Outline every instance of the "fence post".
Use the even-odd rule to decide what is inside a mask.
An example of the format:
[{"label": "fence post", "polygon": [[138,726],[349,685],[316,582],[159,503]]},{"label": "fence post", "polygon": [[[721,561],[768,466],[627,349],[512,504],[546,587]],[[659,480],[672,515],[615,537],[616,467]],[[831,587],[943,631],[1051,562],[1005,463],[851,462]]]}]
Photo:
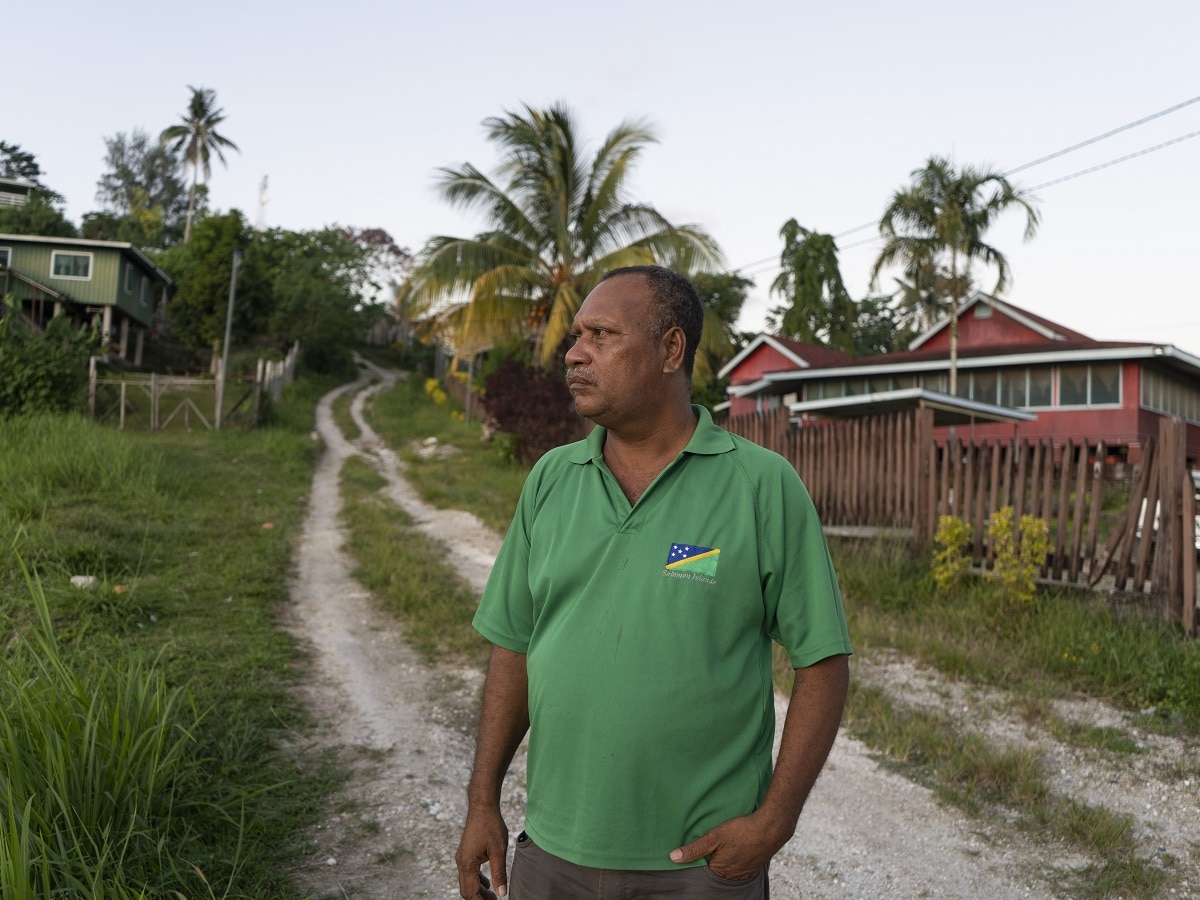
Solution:
[{"label": "fence post", "polygon": [[96,356],[89,356],[89,390],[88,409],[90,418],[95,419],[96,394],[97,380]]}]

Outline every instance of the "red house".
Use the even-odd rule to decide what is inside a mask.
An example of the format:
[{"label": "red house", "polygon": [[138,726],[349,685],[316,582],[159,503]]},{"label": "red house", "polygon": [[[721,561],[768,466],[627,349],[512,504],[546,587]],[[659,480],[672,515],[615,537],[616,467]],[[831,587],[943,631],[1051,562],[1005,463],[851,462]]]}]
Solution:
[{"label": "red house", "polygon": [[907,351],[854,359],[833,351],[762,334],[720,371],[730,377],[728,411],[731,416],[787,405],[797,423],[837,415],[892,409],[905,402],[924,402],[954,412],[955,418],[942,421],[969,423],[971,437],[1051,439],[1055,444],[1105,441],[1110,452],[1130,462],[1138,462],[1145,439],[1157,433],[1160,418],[1179,415],[1187,421],[1188,456],[1200,461],[1200,358],[1168,344],[1096,340],[1002,300],[977,292],[958,311],[957,396],[949,396],[949,316],[912,342]]}]

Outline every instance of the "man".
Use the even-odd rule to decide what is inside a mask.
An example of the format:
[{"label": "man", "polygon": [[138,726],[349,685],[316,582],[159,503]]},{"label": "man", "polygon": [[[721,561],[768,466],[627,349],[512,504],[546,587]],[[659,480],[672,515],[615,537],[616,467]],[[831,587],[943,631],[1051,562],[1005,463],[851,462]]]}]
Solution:
[{"label": "man", "polygon": [[[705,409],[690,404],[692,367],[704,313],[692,283],[668,269],[638,266],[611,271],[588,296],[573,321],[567,380],[578,413],[598,425],[585,441],[552,450],[531,471],[473,624],[494,644],[485,684],[466,824],[457,855],[461,897],[477,900],[507,895],[507,831],[499,806],[502,780],[523,737],[529,732],[527,818],[515,852],[511,884],[516,900],[554,900],[609,897],[767,898],[767,862],[795,831],[798,815],[836,737],[847,688],[849,643],[838,588],[816,513],[793,468],[781,457],[716,427]],[[771,772],[774,714],[770,648],[773,637],[787,649],[797,672],[777,763]],[[492,884],[479,870],[488,862]]]}]

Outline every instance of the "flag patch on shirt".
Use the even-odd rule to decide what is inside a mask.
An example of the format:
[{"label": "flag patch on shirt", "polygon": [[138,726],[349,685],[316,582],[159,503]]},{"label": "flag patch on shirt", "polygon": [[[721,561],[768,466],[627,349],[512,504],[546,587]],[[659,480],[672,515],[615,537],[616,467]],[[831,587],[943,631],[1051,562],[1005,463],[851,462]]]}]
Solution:
[{"label": "flag patch on shirt", "polygon": [[715,578],[719,559],[720,549],[686,544],[672,543],[665,566],[665,571],[673,573],[684,573]]}]

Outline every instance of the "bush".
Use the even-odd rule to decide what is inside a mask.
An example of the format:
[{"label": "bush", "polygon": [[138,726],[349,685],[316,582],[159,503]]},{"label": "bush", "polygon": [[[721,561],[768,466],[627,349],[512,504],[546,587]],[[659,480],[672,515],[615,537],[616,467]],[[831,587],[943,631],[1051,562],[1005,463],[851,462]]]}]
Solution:
[{"label": "bush", "polygon": [[551,449],[579,438],[582,431],[581,421],[573,410],[573,401],[562,377],[540,368],[529,366],[513,358],[508,358],[486,380],[485,405],[489,415],[496,421],[500,430],[515,435],[517,439],[517,454],[524,463],[531,464]]},{"label": "bush", "polygon": [[1049,525],[1045,520],[1029,515],[1022,515],[1018,529],[1014,529],[1014,509],[1009,505],[993,513],[987,531],[993,541],[994,567],[991,576],[997,583],[1003,598],[1008,602],[1027,603],[1032,600],[1036,587],[1035,579],[1051,548],[1049,537]]},{"label": "bush", "polygon": [[90,330],[73,331],[66,317],[51,319],[43,335],[29,330],[18,320],[16,311],[6,299],[0,306],[0,416],[24,414],[34,412],[73,411],[81,408],[86,397],[89,357],[98,346],[98,334]]},{"label": "bush", "polygon": [[965,551],[971,536],[971,529],[969,524],[961,518],[949,515],[939,516],[937,532],[934,537],[935,549],[933,561],[933,577],[939,591],[944,594],[951,592],[961,585],[971,562],[970,557]]}]

